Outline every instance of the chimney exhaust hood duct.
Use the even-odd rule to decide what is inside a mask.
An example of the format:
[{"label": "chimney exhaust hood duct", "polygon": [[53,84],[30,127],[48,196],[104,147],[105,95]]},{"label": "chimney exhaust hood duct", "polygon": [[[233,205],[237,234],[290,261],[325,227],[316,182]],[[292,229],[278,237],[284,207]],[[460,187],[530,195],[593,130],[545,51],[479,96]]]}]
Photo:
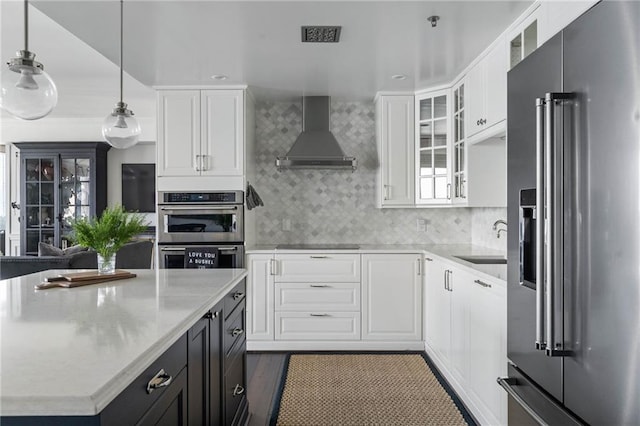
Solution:
[{"label": "chimney exhaust hood duct", "polygon": [[289,169],[349,169],[353,171],[357,168],[357,160],[353,157],[347,157],[330,130],[330,98],[326,96],[303,97],[302,111],[303,115],[303,127],[302,131],[289,151],[285,156],[277,157],[276,164],[278,170]]}]

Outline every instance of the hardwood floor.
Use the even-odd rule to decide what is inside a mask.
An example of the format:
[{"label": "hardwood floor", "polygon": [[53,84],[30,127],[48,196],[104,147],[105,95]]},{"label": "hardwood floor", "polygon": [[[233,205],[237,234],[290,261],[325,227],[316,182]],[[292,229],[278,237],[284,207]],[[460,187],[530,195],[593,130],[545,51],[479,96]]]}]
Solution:
[{"label": "hardwood floor", "polygon": [[248,426],[263,426],[268,425],[273,408],[274,400],[280,380],[282,376],[286,357],[286,353],[270,352],[249,352],[247,355],[247,396],[249,404],[249,410],[251,414]]}]

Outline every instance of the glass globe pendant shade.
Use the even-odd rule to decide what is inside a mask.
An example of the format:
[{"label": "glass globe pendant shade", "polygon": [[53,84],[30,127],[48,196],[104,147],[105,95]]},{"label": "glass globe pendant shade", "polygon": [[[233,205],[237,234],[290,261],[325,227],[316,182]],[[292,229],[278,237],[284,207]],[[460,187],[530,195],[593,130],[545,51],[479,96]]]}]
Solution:
[{"label": "glass globe pendant shade", "polygon": [[102,134],[105,141],[115,148],[120,149],[127,149],[137,144],[141,133],[141,128],[138,122],[133,116],[133,112],[127,108],[127,104],[119,102],[113,112],[105,118],[102,128]]},{"label": "glass globe pendant shade", "polygon": [[18,57],[11,59],[8,63],[9,72],[3,71],[2,76],[2,85],[0,89],[0,107],[16,117],[27,120],[33,120],[41,118],[49,114],[57,104],[58,96],[56,85],[50,77],[43,69],[42,64],[34,60],[35,55],[27,50],[17,52]]}]

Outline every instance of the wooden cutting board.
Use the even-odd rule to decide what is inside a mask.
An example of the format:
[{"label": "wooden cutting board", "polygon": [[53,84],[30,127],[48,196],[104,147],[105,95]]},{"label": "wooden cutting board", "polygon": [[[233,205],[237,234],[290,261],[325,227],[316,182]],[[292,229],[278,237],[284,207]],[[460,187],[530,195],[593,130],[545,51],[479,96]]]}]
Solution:
[{"label": "wooden cutting board", "polygon": [[116,270],[114,274],[99,274],[95,271],[73,273],[61,274],[57,276],[47,277],[46,281],[34,287],[39,290],[52,288],[56,287],[69,288],[124,279],[136,277],[136,274],[123,270]]}]

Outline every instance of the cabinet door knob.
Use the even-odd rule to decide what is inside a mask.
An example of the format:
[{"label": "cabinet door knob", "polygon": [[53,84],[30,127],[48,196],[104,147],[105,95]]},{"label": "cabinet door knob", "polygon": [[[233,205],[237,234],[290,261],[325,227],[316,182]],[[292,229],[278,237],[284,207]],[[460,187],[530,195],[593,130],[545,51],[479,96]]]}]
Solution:
[{"label": "cabinet door knob", "polygon": [[241,395],[245,392],[244,386],[243,388],[240,384],[236,384],[236,385],[233,391],[233,397]]},{"label": "cabinet door knob", "polygon": [[237,300],[243,297],[244,295],[244,293],[240,292],[235,292],[232,296],[233,299],[236,300]]},{"label": "cabinet door knob", "polygon": [[163,368],[148,382],[146,390],[149,395],[154,390],[159,388],[168,386],[171,382],[173,377],[166,373]]},{"label": "cabinet door knob", "polygon": [[232,336],[235,337],[244,333],[244,329],[234,328],[231,333]]}]

